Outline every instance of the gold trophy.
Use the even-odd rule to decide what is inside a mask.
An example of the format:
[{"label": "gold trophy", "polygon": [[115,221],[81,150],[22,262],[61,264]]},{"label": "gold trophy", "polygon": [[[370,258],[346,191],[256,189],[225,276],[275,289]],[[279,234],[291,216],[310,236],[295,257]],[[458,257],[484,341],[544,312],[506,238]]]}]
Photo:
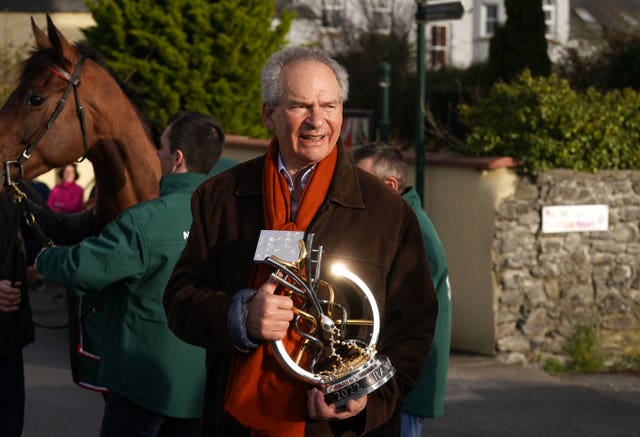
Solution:
[{"label": "gold trophy", "polygon": [[[380,326],[380,315],[375,298],[365,282],[341,264],[331,265],[331,274],[338,280],[348,284],[347,293],[339,294],[345,301],[340,301],[332,285],[320,278],[323,247],[313,248],[314,234],[308,234],[305,242],[303,232],[272,231],[262,231],[255,260],[264,262],[275,269],[270,276],[281,285],[279,292],[292,298],[294,302],[294,318],[291,322],[299,340],[293,345],[285,346],[282,340],[270,342],[272,349],[279,362],[286,370],[299,379],[318,386],[324,393],[326,402],[340,407],[345,405],[349,399],[357,398],[372,392],[384,384],[394,375],[395,371],[388,357],[377,355],[376,347]],[[297,251],[297,259],[292,255]]]}]

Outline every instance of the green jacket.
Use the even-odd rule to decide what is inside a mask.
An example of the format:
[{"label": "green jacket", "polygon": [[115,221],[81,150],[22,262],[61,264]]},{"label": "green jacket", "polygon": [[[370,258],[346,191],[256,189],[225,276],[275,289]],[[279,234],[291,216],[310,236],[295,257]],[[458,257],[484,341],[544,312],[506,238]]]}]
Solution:
[{"label": "green jacket", "polygon": [[168,328],[162,301],[165,286],[188,237],[191,222],[190,205],[191,194],[199,184],[207,179],[206,175],[188,173],[165,176],[160,181],[160,198],[133,206],[120,215],[97,236],[86,239],[79,245],[68,247],[55,247],[48,249],[37,258],[37,269],[47,280],[67,285],[87,293],[104,289],[107,322],[104,332],[98,376],[98,382],[118,394],[143,407],[160,414],[172,417],[191,418],[200,417],[205,378],[205,353],[203,349],[182,342]]},{"label": "green jacket", "polygon": [[216,164],[212,167],[208,173],[209,176],[214,176],[223,172],[229,169],[238,164],[238,162],[232,159],[224,157],[220,157]]},{"label": "green jacket", "polygon": [[421,417],[434,418],[442,416],[444,412],[444,400],[450,349],[451,331],[451,299],[448,275],[448,268],[444,248],[431,221],[422,207],[422,202],[414,188],[410,187],[403,195],[404,200],[409,204],[416,214],[420,227],[438,303],[438,313],[434,337],[430,353],[418,383],[405,399],[403,406],[403,413]]}]

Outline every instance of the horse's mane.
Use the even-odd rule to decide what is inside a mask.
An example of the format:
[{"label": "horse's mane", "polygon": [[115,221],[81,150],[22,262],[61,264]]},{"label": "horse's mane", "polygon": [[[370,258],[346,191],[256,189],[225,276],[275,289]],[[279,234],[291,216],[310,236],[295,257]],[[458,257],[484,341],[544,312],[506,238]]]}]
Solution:
[{"label": "horse's mane", "polygon": [[[107,66],[104,58],[99,51],[90,45],[85,41],[81,41],[73,44],[76,49],[86,58],[90,59],[96,63],[108,73],[113,80],[117,83],[129,100],[134,108],[147,134],[154,144],[157,146],[156,142],[159,128],[158,124],[145,115],[140,109],[140,105],[136,103],[139,99],[134,91],[120,80]],[[41,48],[35,47],[30,51],[29,57],[22,61],[19,79],[21,83],[27,83],[36,74],[44,70],[48,70],[56,61],[55,49],[51,48]]]}]

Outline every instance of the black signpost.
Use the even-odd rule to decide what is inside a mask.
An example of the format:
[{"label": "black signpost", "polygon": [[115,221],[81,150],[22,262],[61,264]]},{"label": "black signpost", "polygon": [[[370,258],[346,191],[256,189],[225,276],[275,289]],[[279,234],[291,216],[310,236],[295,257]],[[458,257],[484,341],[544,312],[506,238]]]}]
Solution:
[{"label": "black signpost", "polygon": [[451,20],[460,19],[464,13],[464,8],[461,2],[460,1],[456,2],[452,2],[433,4],[426,4],[426,21]]},{"label": "black signpost", "polygon": [[460,19],[464,13],[464,8],[461,2],[452,2],[432,4],[427,4],[427,0],[416,0],[417,6],[416,16],[417,30],[417,100],[416,123],[416,157],[415,161],[416,173],[416,183],[415,188],[424,203],[424,169],[425,163],[424,152],[425,130],[424,124],[426,91],[425,76],[425,26],[426,22],[445,20],[453,20]]}]

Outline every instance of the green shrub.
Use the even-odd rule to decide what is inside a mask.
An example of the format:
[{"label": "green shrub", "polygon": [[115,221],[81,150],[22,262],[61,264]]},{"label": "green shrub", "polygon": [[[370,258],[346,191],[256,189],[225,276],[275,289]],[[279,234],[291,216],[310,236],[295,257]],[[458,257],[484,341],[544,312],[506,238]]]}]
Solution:
[{"label": "green shrub", "polygon": [[550,359],[545,362],[543,367],[546,372],[553,373],[559,373],[563,372],[574,373],[592,373],[604,371],[604,364],[605,360],[602,354],[597,350],[598,342],[596,328],[592,325],[579,325],[570,339],[566,347],[566,353],[569,358],[568,364],[563,364],[554,359]]},{"label": "green shrub", "polygon": [[273,25],[275,1],[247,0],[240,2],[229,0],[210,1],[206,0],[88,0],[87,4],[97,25],[84,30],[87,40],[103,54],[109,66],[141,98],[143,112],[163,125],[176,110],[192,110],[212,114],[221,122],[227,132],[255,136],[268,136],[261,119],[260,73],[267,57],[283,45],[293,16],[284,12],[278,25]]},{"label": "green shrub", "polygon": [[614,363],[611,370],[617,372],[640,372],[640,354],[634,354],[632,355],[626,355],[622,356],[619,360]]},{"label": "green shrub", "polygon": [[597,333],[595,327],[591,325],[579,325],[576,329],[567,346],[567,351],[571,359],[570,369],[576,372],[594,372],[602,370],[604,363],[604,358],[597,350]]},{"label": "green shrub", "polygon": [[473,106],[462,104],[459,108],[464,123],[471,129],[466,139],[467,153],[477,156],[510,156],[520,161],[525,170],[532,171],[554,168],[565,168],[583,171],[596,171],[600,169],[640,169],[640,94],[628,88],[601,93],[591,87],[581,94],[572,90],[568,82],[555,75],[533,78],[529,71],[525,71],[512,83],[499,82],[493,86],[487,95]]},{"label": "green shrub", "polygon": [[16,86],[17,84],[17,80],[18,66],[25,56],[26,50],[26,46],[21,47],[16,47],[12,44],[8,44],[0,47],[0,107],[2,106]]},{"label": "green shrub", "polygon": [[559,373],[563,373],[567,371],[567,366],[559,361],[559,360],[552,358],[550,358],[545,361],[543,365],[543,370],[547,372],[552,374]]}]

